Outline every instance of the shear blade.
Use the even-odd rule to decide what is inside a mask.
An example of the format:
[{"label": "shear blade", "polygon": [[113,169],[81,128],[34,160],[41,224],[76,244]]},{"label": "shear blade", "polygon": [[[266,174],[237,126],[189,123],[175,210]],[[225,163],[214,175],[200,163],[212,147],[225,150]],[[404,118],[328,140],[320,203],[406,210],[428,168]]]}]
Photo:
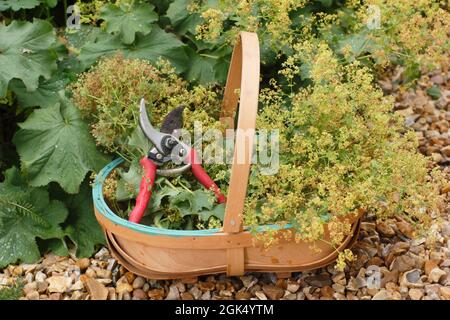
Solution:
[{"label": "shear blade", "polygon": [[168,113],[165,117],[161,126],[160,131],[164,133],[173,134],[174,131],[183,127],[183,113],[185,106],[186,105],[180,105]]}]

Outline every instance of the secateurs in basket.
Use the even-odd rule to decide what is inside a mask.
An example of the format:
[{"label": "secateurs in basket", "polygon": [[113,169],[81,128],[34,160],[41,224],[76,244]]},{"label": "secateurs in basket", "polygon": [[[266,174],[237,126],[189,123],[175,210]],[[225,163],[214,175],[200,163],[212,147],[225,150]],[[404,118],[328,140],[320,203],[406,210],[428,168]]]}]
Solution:
[{"label": "secateurs in basket", "polygon": [[[129,221],[139,223],[144,214],[151,196],[156,174],[163,176],[176,176],[190,169],[197,180],[206,188],[213,191],[219,204],[227,200],[218,187],[202,167],[197,156],[195,149],[190,147],[178,139],[179,129],[181,129],[183,121],[182,115],[184,106],[180,106],[171,111],[164,119],[159,132],[153,127],[148,118],[144,99],[141,99],[140,106],[139,125],[146,136],[154,146],[147,155],[140,160],[140,163],[143,168],[144,172],[140,185],[139,193],[136,199],[136,204],[129,216]],[[183,165],[172,169],[159,169],[157,167],[170,162]]]}]

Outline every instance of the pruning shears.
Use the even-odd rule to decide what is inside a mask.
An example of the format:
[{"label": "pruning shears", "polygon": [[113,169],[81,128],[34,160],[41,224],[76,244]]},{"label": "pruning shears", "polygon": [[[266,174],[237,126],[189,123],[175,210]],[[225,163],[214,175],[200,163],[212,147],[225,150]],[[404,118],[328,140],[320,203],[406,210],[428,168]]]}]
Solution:
[{"label": "pruning shears", "polygon": [[[152,190],[155,180],[157,174],[161,176],[176,176],[181,174],[190,169],[197,180],[206,188],[213,191],[216,197],[218,203],[224,203],[226,198],[201,165],[195,150],[178,139],[183,123],[183,115],[184,105],[179,106],[167,114],[161,126],[160,131],[154,128],[149,120],[147,113],[144,99],[141,99],[140,105],[139,124],[144,134],[154,146],[140,161],[144,171],[135,205],[129,216],[129,221],[139,223],[144,214],[152,194]],[[159,166],[170,162],[183,165],[170,169],[158,169]]]}]

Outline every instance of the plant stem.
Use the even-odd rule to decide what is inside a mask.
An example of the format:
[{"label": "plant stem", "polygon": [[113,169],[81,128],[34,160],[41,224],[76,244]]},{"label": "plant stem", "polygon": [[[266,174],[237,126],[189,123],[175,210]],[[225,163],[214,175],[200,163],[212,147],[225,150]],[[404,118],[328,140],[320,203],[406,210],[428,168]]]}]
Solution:
[{"label": "plant stem", "polygon": [[220,56],[216,56],[207,54],[198,54],[201,56],[210,58],[214,59],[218,59],[219,57]]},{"label": "plant stem", "polygon": [[169,180],[165,179],[164,182],[165,183],[169,186],[175,190],[177,189]]},{"label": "plant stem", "polygon": [[64,17],[66,17],[67,13],[67,0],[63,0],[64,14],[63,13]]}]

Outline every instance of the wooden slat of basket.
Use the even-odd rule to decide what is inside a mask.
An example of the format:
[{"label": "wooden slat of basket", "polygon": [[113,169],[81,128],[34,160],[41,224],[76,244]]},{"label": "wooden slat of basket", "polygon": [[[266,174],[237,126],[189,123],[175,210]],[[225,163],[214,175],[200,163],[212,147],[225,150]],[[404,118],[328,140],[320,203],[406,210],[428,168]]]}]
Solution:
[{"label": "wooden slat of basket", "polygon": [[[188,257],[196,250],[188,250],[184,249],[172,250],[157,248],[157,252],[153,252],[153,249],[147,246],[142,247],[145,252],[140,253],[131,241],[121,241],[111,232],[106,231],[106,237],[113,256],[117,259],[129,270],[139,275],[155,279],[170,279],[226,272],[226,262],[223,258],[223,250],[216,249],[217,252],[211,255],[209,250],[201,250],[194,255],[195,257]],[[319,246],[324,250],[315,256],[304,243],[286,242],[282,248],[274,246],[265,254],[262,247],[249,247],[245,249],[249,253],[245,265],[245,270],[255,272],[290,272],[310,270],[325,266],[334,261],[338,253],[353,244],[356,240],[359,232],[360,219],[352,226],[352,232],[339,247],[334,250],[329,250],[325,244]],[[263,256],[271,255],[281,261],[272,261]],[[201,259],[196,259],[198,254],[202,255]],[[144,261],[150,262],[147,265]]]},{"label": "wooden slat of basket", "polygon": [[260,63],[258,38],[255,33],[241,32],[239,40],[233,51],[222,107],[221,120],[227,125],[232,126],[233,122],[228,119],[236,112],[239,98],[239,113],[236,134],[234,152],[228,195],[228,200],[226,206],[224,223],[223,228],[224,232],[235,233],[242,231],[242,214],[244,207],[252,156],[253,146],[258,105]]},{"label": "wooden slat of basket", "polygon": [[[238,233],[243,231],[243,219],[242,215],[244,208],[253,149],[253,145],[258,105],[260,62],[260,58],[258,37],[255,33],[241,32],[237,43],[233,51],[223,101],[221,115],[221,121],[226,124],[229,128],[233,128],[234,123],[233,118],[239,102],[239,112],[237,128],[235,138],[234,156],[231,170],[231,174],[223,227],[225,233]],[[240,247],[227,250],[227,275],[238,275],[244,273],[244,249]]]}]

